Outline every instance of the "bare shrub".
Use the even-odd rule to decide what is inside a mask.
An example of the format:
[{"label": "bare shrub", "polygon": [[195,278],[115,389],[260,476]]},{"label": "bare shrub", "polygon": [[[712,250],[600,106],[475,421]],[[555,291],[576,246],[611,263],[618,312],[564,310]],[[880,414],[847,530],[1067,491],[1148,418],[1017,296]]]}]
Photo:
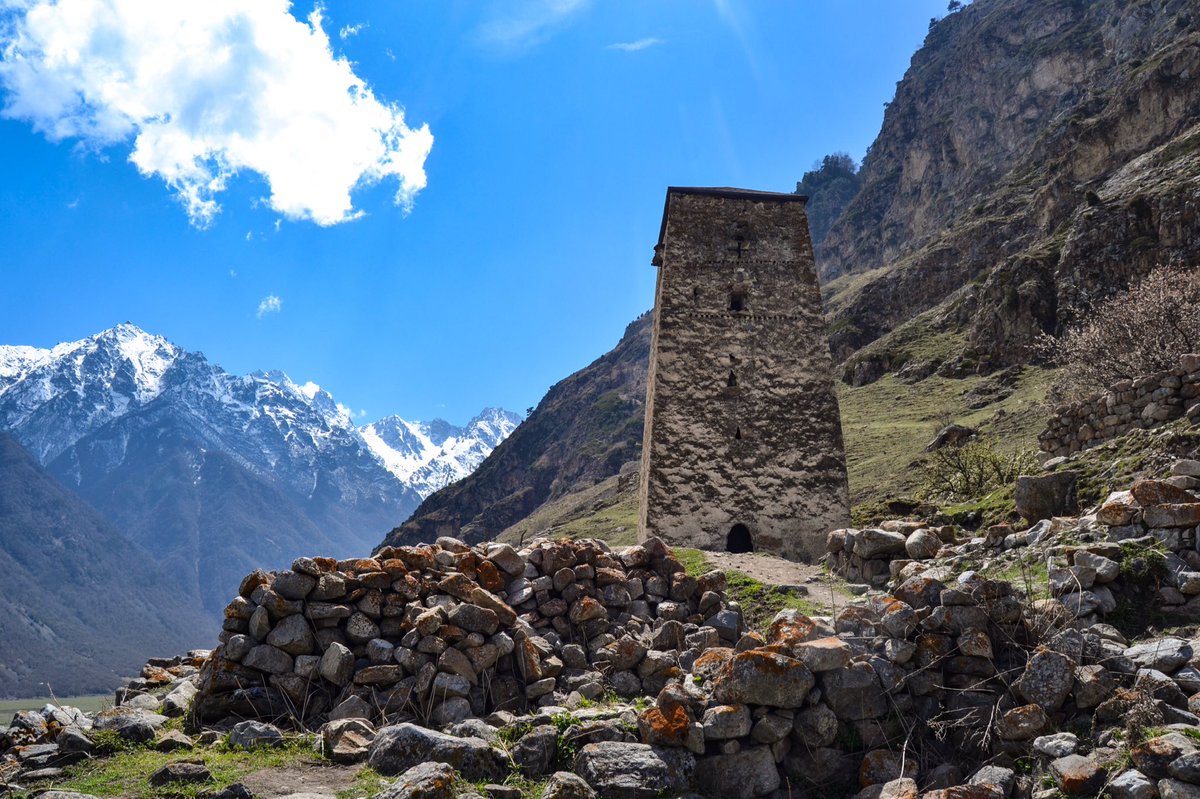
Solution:
[{"label": "bare shrub", "polygon": [[1018,475],[1029,472],[1037,465],[1029,452],[1012,453],[1001,451],[992,439],[979,437],[957,446],[948,446],[932,451],[926,468],[920,493],[921,499],[958,501],[977,498],[1014,481]]},{"label": "bare shrub", "polygon": [[1177,267],[1160,267],[1126,291],[1098,302],[1058,339],[1046,338],[1042,343],[1042,354],[1064,369],[1050,392],[1054,402],[1073,400],[1096,394],[1117,382],[1173,368],[1178,365],[1179,356],[1196,351],[1200,346],[1200,270]]}]

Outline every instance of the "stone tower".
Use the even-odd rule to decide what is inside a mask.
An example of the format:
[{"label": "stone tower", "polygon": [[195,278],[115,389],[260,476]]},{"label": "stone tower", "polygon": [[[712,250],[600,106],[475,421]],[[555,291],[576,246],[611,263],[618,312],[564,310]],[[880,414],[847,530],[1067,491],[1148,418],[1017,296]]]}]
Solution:
[{"label": "stone tower", "polygon": [[825,532],[850,525],[845,455],[829,350],[803,196],[725,188],[673,188],[668,189],[654,265],[659,266],[647,397],[641,477],[639,540],[655,535],[672,544],[733,552],[766,551],[791,559],[812,561],[824,552]]}]

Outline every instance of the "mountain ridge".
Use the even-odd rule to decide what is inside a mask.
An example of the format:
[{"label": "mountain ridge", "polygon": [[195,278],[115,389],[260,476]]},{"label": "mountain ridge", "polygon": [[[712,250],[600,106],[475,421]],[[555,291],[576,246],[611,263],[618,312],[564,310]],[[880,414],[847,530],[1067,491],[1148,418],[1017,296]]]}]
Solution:
[{"label": "mountain ridge", "polygon": [[409,519],[389,533],[381,546],[431,541],[443,534],[473,542],[492,539],[546,502],[601,482],[619,472],[626,463],[640,456],[647,368],[649,355],[651,316],[648,312],[629,324],[615,348],[580,370],[555,384],[521,425],[491,453],[471,475],[426,498]]},{"label": "mountain ridge", "polygon": [[11,433],[48,472],[115,524],[127,537],[162,560],[179,579],[181,590],[211,612],[219,611],[230,588],[249,567],[284,568],[296,557],[321,549],[343,558],[361,555],[433,490],[469,473],[516,424],[515,414],[491,408],[462,429],[440,422],[432,425],[453,435],[439,445],[413,451],[421,469],[406,483],[390,470],[344,406],[314,383],[298,384],[279,370],[233,375],[207,359],[126,322],[87,338],[46,349],[0,346],[0,429]]},{"label": "mountain ridge", "polygon": [[1160,262],[1196,262],[1200,252],[1196,236],[1183,233],[1197,191],[1195,145],[1200,135],[1200,89],[1190,77],[1200,68],[1200,5],[1193,0],[1152,0],[1134,5],[1118,0],[978,0],[932,24],[926,42],[914,55],[860,171],[862,187],[831,228],[818,253],[836,360],[847,360],[854,381],[872,380],[906,362],[895,343],[881,340],[923,312],[935,309],[942,327],[965,333],[956,358],[962,368],[990,370],[1031,360],[1039,336],[1059,333],[1094,301],[1126,288]]}]

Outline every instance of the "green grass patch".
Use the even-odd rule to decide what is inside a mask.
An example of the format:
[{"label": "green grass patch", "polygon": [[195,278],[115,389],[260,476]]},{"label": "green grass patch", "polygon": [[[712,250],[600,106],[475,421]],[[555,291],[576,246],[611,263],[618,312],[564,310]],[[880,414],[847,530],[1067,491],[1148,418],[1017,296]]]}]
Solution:
[{"label": "green grass patch", "polygon": [[[330,765],[314,749],[309,738],[289,738],[282,747],[261,747],[251,750],[231,749],[223,745],[184,753],[164,753],[142,747],[112,746],[113,752],[110,756],[68,767],[65,776],[52,784],[55,789],[99,796],[119,796],[134,799],[153,799],[171,797],[190,799],[208,791],[218,791],[244,778],[247,774],[264,769],[301,765]],[[202,784],[151,788],[148,781],[150,775],[166,764],[181,760],[197,760],[204,763],[212,775],[212,781]]]},{"label": "green grass patch", "polygon": [[751,630],[762,632],[781,609],[795,609],[807,615],[821,615],[822,611],[818,606],[806,598],[784,590],[777,586],[769,586],[737,570],[727,570],[727,598],[738,602],[742,609],[743,616],[747,626]]},{"label": "green grass patch", "polygon": [[1015,483],[1000,487],[980,498],[939,507],[940,518],[946,523],[955,524],[973,529],[1007,521],[1015,521],[1019,519],[1014,500]]},{"label": "green grass patch", "polygon": [[978,429],[998,442],[1000,450],[1010,453],[1037,449],[1037,436],[1047,422],[1044,398],[1055,371],[1026,367],[1017,377],[1009,394],[975,409],[967,406],[981,403],[971,390],[987,388],[989,378],[974,375],[960,380],[934,376],[910,385],[890,374],[870,385],[855,387],[839,384],[838,392],[846,450],[852,506],[869,508],[899,497],[914,497],[921,487],[927,455],[922,450],[943,425],[951,421]]},{"label": "green grass patch", "polygon": [[348,787],[335,792],[336,799],[371,799],[381,793],[392,784],[393,780],[386,779],[374,769],[365,765],[355,776],[353,783]]},{"label": "green grass patch", "polygon": [[1195,456],[1200,447],[1200,431],[1185,418],[1150,430],[1136,430],[1076,454],[1058,468],[1074,470],[1079,473],[1077,494],[1081,504],[1094,504],[1103,500],[1113,491],[1127,488],[1135,479],[1168,476],[1170,464],[1176,459]]},{"label": "green grass patch", "polygon": [[1029,601],[1049,597],[1049,567],[1044,559],[1039,558],[1031,564],[1019,559],[1011,563],[983,570],[984,575],[990,579],[1008,582],[1018,589],[1024,591]]},{"label": "green grass patch", "polygon": [[[508,787],[515,788],[520,791],[522,799],[541,799],[548,779],[533,780],[514,771],[501,783]],[[489,781],[480,781],[471,784],[474,792],[481,796],[487,796],[486,786],[493,783]]]},{"label": "green grass patch", "polygon": [[697,577],[709,571],[713,568],[702,551],[697,549],[674,547],[672,550],[675,556],[685,568],[688,575]]},{"label": "green grass patch", "polygon": [[621,485],[621,478],[614,476],[596,485],[546,503],[529,516],[501,533],[496,540],[519,545],[538,537],[567,538],[594,538],[606,541],[612,546],[626,546],[636,543],[639,518],[638,490],[636,485]]}]

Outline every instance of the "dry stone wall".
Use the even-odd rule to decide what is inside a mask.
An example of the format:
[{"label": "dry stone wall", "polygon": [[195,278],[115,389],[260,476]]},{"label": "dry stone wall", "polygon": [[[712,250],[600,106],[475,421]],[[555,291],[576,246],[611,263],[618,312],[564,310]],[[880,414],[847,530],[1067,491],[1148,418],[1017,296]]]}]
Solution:
[{"label": "dry stone wall", "polygon": [[1190,419],[1200,419],[1200,353],[1181,356],[1179,365],[1173,369],[1118,383],[1105,392],[1089,399],[1056,408],[1046,428],[1038,437],[1041,450],[1053,456],[1065,456],[1134,430],[1151,428],[1187,415]]},{"label": "dry stone wall", "polygon": [[373,720],[415,720],[440,726],[500,710],[514,711],[566,701],[570,695],[592,700],[610,690],[621,697],[655,693],[705,648],[737,640],[742,630],[741,614],[724,600],[725,575],[719,570],[694,578],[657,539],[614,553],[601,541],[542,541],[520,552],[506,544],[469,545],[444,537],[432,546],[384,548],[372,559],[299,558],[288,571],[250,573],[226,609],[221,644],[204,668],[196,708],[200,716],[213,722],[229,715],[310,722],[347,703],[371,709]]}]

